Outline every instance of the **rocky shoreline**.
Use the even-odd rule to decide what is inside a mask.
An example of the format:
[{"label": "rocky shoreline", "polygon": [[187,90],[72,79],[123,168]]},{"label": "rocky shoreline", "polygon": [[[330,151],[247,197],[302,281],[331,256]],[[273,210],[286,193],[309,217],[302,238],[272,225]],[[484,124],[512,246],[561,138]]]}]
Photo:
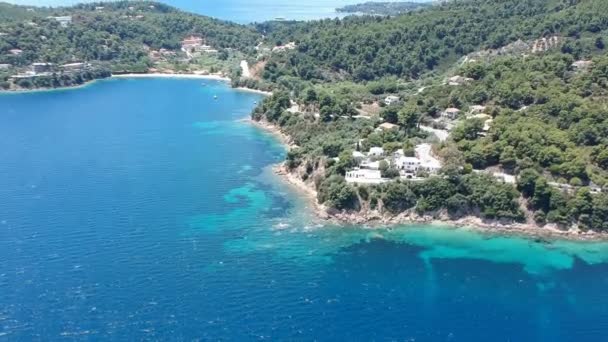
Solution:
[{"label": "rocky shoreline", "polygon": [[[370,228],[379,228],[383,227],[413,224],[425,224],[450,227],[456,229],[472,229],[494,235],[518,235],[534,239],[543,240],[558,239],[580,241],[608,241],[608,234],[591,231],[582,231],[575,227],[567,229],[562,229],[551,223],[541,227],[533,222],[504,222],[497,220],[487,220],[474,216],[468,216],[452,220],[445,212],[439,212],[434,215],[419,215],[413,211],[409,211],[396,215],[390,215],[386,213],[381,213],[376,210],[364,212],[352,212],[332,210],[317,202],[317,194],[313,184],[306,183],[295,173],[287,169],[284,163],[280,163],[273,168],[274,173],[280,178],[299,192],[308,200],[316,216],[320,219],[338,225],[363,225]],[[265,121],[256,121],[248,119],[251,124],[274,135],[285,145],[288,150],[296,147],[291,138],[274,125]]]}]

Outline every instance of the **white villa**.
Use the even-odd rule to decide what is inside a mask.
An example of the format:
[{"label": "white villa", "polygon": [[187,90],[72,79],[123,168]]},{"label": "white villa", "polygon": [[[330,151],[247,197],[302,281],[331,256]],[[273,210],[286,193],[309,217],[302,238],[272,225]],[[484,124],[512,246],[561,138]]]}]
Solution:
[{"label": "white villa", "polygon": [[400,102],[400,100],[399,96],[392,95],[388,95],[384,100],[384,103],[389,106],[393,104],[396,104]]},{"label": "white villa", "polygon": [[284,45],[275,46],[272,50],[272,52],[283,52],[289,50],[293,50],[297,47],[295,42],[290,42]]},{"label": "white villa", "polygon": [[375,129],[378,131],[390,130],[397,129],[400,127],[398,125],[386,122],[381,124]]},{"label": "white villa", "polygon": [[457,75],[449,78],[448,79],[446,83],[449,85],[454,86],[460,86],[469,82],[473,81],[473,79]]},{"label": "white villa", "polygon": [[592,66],[593,64],[593,62],[592,61],[584,60],[580,60],[573,63],[572,62],[572,67],[576,70],[586,70]]},{"label": "white villa", "polygon": [[372,147],[369,152],[368,155],[369,156],[380,157],[384,155],[384,149],[381,147]]},{"label": "white villa", "polygon": [[442,165],[440,161],[432,155],[432,145],[424,143],[416,146],[415,151],[415,157],[406,157],[402,149],[398,150],[392,155],[382,160],[372,159],[386,155],[385,152],[381,147],[372,147],[366,156],[365,154],[357,151],[353,152],[353,156],[360,166],[346,173],[346,181],[350,183],[367,184],[378,184],[389,181],[391,179],[382,178],[382,174],[380,170],[380,164],[384,161],[400,171],[400,178],[415,181],[425,179],[418,177],[418,172],[427,172],[429,175],[438,173]]},{"label": "white villa", "polygon": [[408,157],[402,156],[400,157],[396,158],[393,163],[393,164],[398,170],[403,171],[407,173],[416,173],[419,169],[421,165],[421,160],[415,157]]},{"label": "white villa", "polygon": [[48,17],[53,19],[59,23],[61,27],[68,27],[72,22],[72,17],[70,16],[58,16],[56,17]]},{"label": "white villa", "polygon": [[403,155],[403,151],[401,150],[396,152],[392,165],[402,173],[402,177],[412,178],[414,176],[420,171],[426,172],[430,174],[436,174],[441,168],[441,162],[432,155],[432,148],[430,144],[421,144],[415,147],[415,157],[408,157]]},{"label": "white villa", "polygon": [[382,178],[379,170],[358,169],[347,172],[345,178],[346,182],[350,183],[367,184],[378,184],[386,182],[387,180]]}]

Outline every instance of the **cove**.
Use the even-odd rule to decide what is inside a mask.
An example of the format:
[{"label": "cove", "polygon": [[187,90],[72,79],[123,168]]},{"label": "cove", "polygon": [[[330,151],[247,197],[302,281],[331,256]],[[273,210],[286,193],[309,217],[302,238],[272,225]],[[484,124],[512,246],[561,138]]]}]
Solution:
[{"label": "cove", "polygon": [[608,244],[602,242],[536,241],[523,237],[488,234],[466,229],[417,225],[372,229],[357,226],[337,227],[315,219],[300,196],[273,174],[270,166],[283,160],[286,151],[273,137],[242,121],[262,98],[256,94],[233,90],[220,81],[159,79],[114,79],[101,81],[79,89],[0,95],[0,316],[0,339],[185,340],[304,340],[531,341],[595,341],[604,339],[608,310]]}]

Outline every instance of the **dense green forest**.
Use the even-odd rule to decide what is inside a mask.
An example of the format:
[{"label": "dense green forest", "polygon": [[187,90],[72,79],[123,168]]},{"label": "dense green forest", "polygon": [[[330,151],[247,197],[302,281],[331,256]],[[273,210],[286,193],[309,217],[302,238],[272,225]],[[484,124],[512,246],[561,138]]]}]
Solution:
[{"label": "dense green forest", "polygon": [[[204,37],[206,43],[219,50],[219,58],[227,58],[231,50],[245,52],[252,49],[261,37],[255,30],[239,25],[181,11],[160,3],[144,1],[119,1],[115,2],[93,3],[61,8],[26,7],[0,4],[0,18],[6,19],[0,21],[0,64],[9,64],[16,68],[23,68],[35,62],[48,62],[58,64],[80,61],[97,62],[106,69],[116,72],[146,72],[153,64],[147,51],[163,49],[179,52],[181,39],[191,34]],[[58,16],[71,16],[71,23],[63,28],[59,22],[52,18]],[[0,72],[1,81],[6,81],[8,75]],[[10,52],[15,50],[22,50],[18,54]],[[40,83],[38,79],[31,82]]]},{"label": "dense green forest", "polygon": [[[265,66],[264,78],[291,93],[276,93],[256,110],[254,117],[275,123],[291,136],[299,148],[288,153],[287,166],[317,187],[319,201],[337,209],[360,210],[381,206],[385,212],[398,213],[411,208],[422,215],[445,209],[452,218],[472,214],[483,218],[520,221],[529,220],[600,230],[608,229],[608,113],[608,59],[605,54],[608,24],[608,3],[600,0],[580,1],[537,0],[517,1],[470,0],[454,2],[394,18],[350,18],[309,23],[268,23],[257,26],[278,43],[294,41],[299,48],[291,52],[271,57]],[[430,139],[429,134],[419,129],[420,125],[435,126],[442,109],[457,107],[462,113],[446,142],[436,143],[436,151],[445,162],[441,175],[419,182],[396,181],[374,186],[355,186],[344,182],[344,173],[355,165],[351,152],[360,148],[364,151],[371,146],[383,146],[386,150],[409,149],[417,142]],[[381,120],[360,120],[353,116],[362,105],[379,102],[390,93],[401,96],[401,104],[382,109]],[[559,43],[522,51],[500,49],[519,40],[530,43],[525,46],[537,46],[534,41],[544,37]],[[517,184],[505,184],[485,173],[471,172],[488,168],[517,176]],[[484,120],[464,117],[474,105],[483,106],[493,123],[484,131]],[[288,112],[290,97],[300,103],[305,112],[319,112],[318,116]],[[383,120],[399,125],[399,130],[379,132],[375,129]],[[456,74],[471,80],[456,86],[447,83],[445,79]],[[485,49],[497,49],[500,53],[480,53]]]},{"label": "dense green forest", "polygon": [[265,77],[273,80],[283,75],[289,75],[308,80],[330,80],[349,79],[356,81],[366,81],[392,75],[405,78],[418,78],[426,72],[447,67],[460,56],[483,48],[497,48],[519,39],[535,39],[543,36],[558,35],[573,37],[606,29],[608,22],[608,1],[552,0],[470,0],[448,2],[422,11],[412,12],[394,18],[382,17],[348,17],[343,20],[327,20],[303,23],[261,24],[259,29],[267,31],[270,39],[278,42],[295,41],[299,48],[288,54],[278,56],[269,63]]},{"label": "dense green forest", "polygon": [[395,15],[418,9],[427,7],[432,4],[429,2],[365,2],[359,4],[351,5],[347,5],[336,9],[337,12],[350,13],[355,13],[375,15],[384,15],[388,16]]}]

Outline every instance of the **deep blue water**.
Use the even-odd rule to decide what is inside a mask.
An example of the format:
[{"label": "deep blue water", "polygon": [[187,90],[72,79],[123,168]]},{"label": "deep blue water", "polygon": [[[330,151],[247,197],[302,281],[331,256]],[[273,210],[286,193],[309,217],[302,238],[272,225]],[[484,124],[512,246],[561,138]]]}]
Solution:
[{"label": "deep blue water", "polygon": [[317,222],[299,196],[273,176],[269,166],[283,159],[284,151],[274,138],[239,120],[247,116],[260,95],[230,90],[224,83],[196,80],[136,79],[104,81],[76,90],[0,95],[0,339],[13,340],[285,340],[514,341],[601,341],[608,332],[608,244],[558,241],[543,243],[516,237],[490,236],[467,230],[428,226],[414,226],[372,230],[362,227],[336,227]]}]

